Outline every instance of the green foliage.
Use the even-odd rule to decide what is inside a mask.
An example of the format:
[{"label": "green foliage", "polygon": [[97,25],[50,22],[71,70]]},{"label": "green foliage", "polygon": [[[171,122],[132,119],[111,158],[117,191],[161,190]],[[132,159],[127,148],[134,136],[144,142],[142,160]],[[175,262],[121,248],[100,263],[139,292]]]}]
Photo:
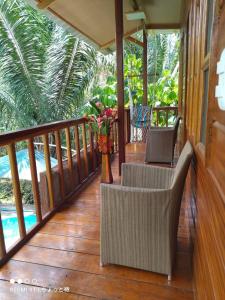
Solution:
[{"label": "green foliage", "polygon": [[3,131],[40,124],[55,120],[69,118],[76,114],[76,109],[84,103],[84,95],[87,88],[95,75],[97,66],[97,58],[96,51],[91,47],[76,38],[70,33],[29,6],[22,0],[2,0],[0,3],[0,106],[1,110],[0,127]]},{"label": "green foliage", "polygon": [[132,97],[134,104],[142,103],[143,95],[143,84],[142,77],[139,75],[142,74],[142,58],[137,58],[135,54],[126,54],[124,62],[124,66],[125,86],[125,103],[127,107],[129,105],[130,97]]},{"label": "green foliage", "polygon": [[[0,204],[6,205],[10,205],[14,204],[13,196],[12,192],[13,188],[12,187],[12,183],[10,179],[0,179]],[[23,204],[33,204],[33,200],[32,185],[31,181],[23,180],[20,181],[20,186],[22,197]]]},{"label": "green foliage", "polygon": [[[154,106],[168,106],[176,105],[178,100],[178,70],[179,38],[179,34],[169,34],[153,33],[151,32],[148,36],[148,104]],[[131,97],[134,104],[141,104],[143,97],[143,80],[142,76],[143,70],[143,59],[141,54],[140,56],[140,47],[134,44],[131,45],[127,42],[125,50],[124,72],[125,76],[125,103],[128,108]],[[140,41],[141,37],[136,36]]]},{"label": "green foliage", "polygon": [[148,97],[149,105],[156,106],[176,106],[178,102],[178,80],[177,75],[175,78],[172,76],[170,71],[166,70],[165,70],[162,77],[158,79],[157,83],[153,83],[149,84],[148,89]]},{"label": "green foliage", "polygon": [[93,99],[95,102],[100,101],[105,106],[113,108],[114,107],[117,105],[116,88],[116,81],[115,76],[109,76],[106,81],[106,83],[103,87],[99,86],[97,86],[93,89],[92,94],[93,92]]},{"label": "green foliage", "polygon": [[[115,55],[104,56],[99,53],[48,18],[28,5],[24,0],[0,0],[0,131],[5,131],[78,116],[86,111],[92,112],[92,108],[85,99],[102,102],[106,107],[115,107],[117,102],[115,68]],[[177,97],[177,69],[178,60],[179,38],[178,34],[168,35],[150,32],[148,39],[148,65],[149,103],[153,105],[176,105]],[[135,44],[126,41],[124,58],[125,92],[125,106],[129,106],[131,96],[135,104],[142,103],[143,95],[143,86],[142,75],[143,71],[142,58],[142,48]],[[141,42],[142,32],[135,35]]]}]

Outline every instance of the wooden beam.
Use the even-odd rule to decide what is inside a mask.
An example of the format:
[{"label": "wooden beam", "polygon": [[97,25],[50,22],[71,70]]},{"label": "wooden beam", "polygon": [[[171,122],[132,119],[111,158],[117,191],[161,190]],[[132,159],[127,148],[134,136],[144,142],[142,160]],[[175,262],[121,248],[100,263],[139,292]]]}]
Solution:
[{"label": "wooden beam", "polygon": [[143,47],[144,43],[143,45],[143,42],[140,41],[130,36],[125,39],[130,40],[128,41],[132,42],[142,47]]},{"label": "wooden beam", "polygon": [[115,0],[115,13],[116,35],[116,51],[117,73],[117,89],[118,113],[119,135],[119,175],[121,175],[121,166],[124,161],[125,163],[125,144],[124,121],[124,77],[123,54],[123,0]]},{"label": "wooden beam", "polygon": [[161,30],[166,29],[181,29],[181,24],[179,23],[168,23],[162,24],[164,23],[160,23],[158,24],[146,24],[145,27],[147,29],[154,29],[152,30],[156,29],[154,30],[160,29],[158,30],[163,29]]},{"label": "wooden beam", "polygon": [[134,11],[138,11],[139,9],[139,4],[138,6],[137,0],[133,0],[131,1],[132,3],[132,7]]},{"label": "wooden beam", "polygon": [[[179,23],[169,23],[161,24],[163,23],[159,23],[157,24],[147,24],[145,25],[145,29],[160,30],[165,30],[169,29],[173,30],[177,29],[181,29],[181,24]],[[143,30],[143,25],[141,24],[134,29],[124,33],[123,35],[125,39],[126,38],[135,33],[141,30]],[[110,47],[115,41],[115,39],[113,39],[101,45],[100,44],[100,49],[102,49]]]},{"label": "wooden beam", "polygon": [[40,9],[44,9],[50,6],[55,0],[42,0],[41,2],[39,1],[37,5],[38,8]]},{"label": "wooden beam", "polygon": [[148,103],[148,84],[147,61],[147,52],[148,48],[147,39],[147,31],[143,30],[143,63],[143,105],[147,105]]},{"label": "wooden beam", "polygon": [[[128,31],[124,33],[123,32],[123,37],[126,38],[137,32],[141,30],[143,30],[143,24],[138,25],[140,26],[135,27],[135,29]],[[110,47],[115,41],[115,39],[113,39],[101,45],[100,48],[103,49]]]}]

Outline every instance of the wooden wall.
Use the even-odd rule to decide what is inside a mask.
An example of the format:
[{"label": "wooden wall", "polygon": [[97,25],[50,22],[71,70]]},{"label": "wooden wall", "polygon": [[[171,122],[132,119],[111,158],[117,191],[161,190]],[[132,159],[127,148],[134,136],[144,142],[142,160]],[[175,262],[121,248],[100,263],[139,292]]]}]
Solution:
[{"label": "wooden wall", "polygon": [[[194,244],[194,255],[193,260],[195,293],[196,299],[201,300],[225,299],[225,112],[219,109],[215,95],[215,88],[218,83],[218,77],[216,74],[217,63],[225,46],[225,0],[191,0],[187,9],[183,29],[182,50],[183,48],[182,62],[186,69],[183,67],[182,81],[183,91],[180,96],[181,100],[180,111],[183,116],[183,138],[189,138],[194,146],[195,152],[195,159],[190,173],[191,179],[187,182],[191,185],[192,195],[195,201],[196,213],[194,208],[195,229]],[[205,47],[207,32],[208,20],[207,13],[207,6],[213,1],[213,22],[210,47],[208,52]],[[208,83],[209,81],[208,97],[205,97],[206,93],[206,84],[204,78],[205,71],[209,72]],[[206,130],[206,139],[202,138],[204,116],[207,121]],[[208,108],[204,103],[204,96],[207,100]]]}]

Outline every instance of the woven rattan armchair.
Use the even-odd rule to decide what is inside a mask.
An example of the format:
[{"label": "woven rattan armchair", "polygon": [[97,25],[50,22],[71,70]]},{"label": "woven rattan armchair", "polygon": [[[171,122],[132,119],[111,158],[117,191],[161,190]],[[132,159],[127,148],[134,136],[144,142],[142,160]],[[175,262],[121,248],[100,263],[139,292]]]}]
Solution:
[{"label": "woven rattan armchair", "polygon": [[101,232],[100,236],[101,265],[110,264],[117,264],[165,274],[171,278],[172,268],[176,253],[177,235],[180,207],[185,181],[192,155],[192,148],[191,143],[187,142],[181,154],[176,168],[170,168],[147,166],[143,164],[123,164],[122,169],[122,185],[115,185],[101,184],[101,222],[100,226]]},{"label": "woven rattan armchair", "polygon": [[177,138],[177,134],[180,120],[180,117],[177,117],[175,124],[173,127],[153,127],[148,130],[146,142],[146,151],[145,162],[148,163],[152,162],[167,163],[173,163],[174,155],[174,150]]}]

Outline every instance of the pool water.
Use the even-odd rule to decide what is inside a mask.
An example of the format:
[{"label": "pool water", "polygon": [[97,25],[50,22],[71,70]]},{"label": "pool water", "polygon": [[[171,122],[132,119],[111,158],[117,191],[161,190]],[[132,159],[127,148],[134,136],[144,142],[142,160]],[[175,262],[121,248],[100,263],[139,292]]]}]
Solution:
[{"label": "pool water", "polygon": [[[19,233],[18,220],[16,216],[15,215],[13,216],[6,216],[2,218],[3,231],[4,233],[6,248],[8,248],[9,247],[19,239]],[[27,231],[33,227],[36,223],[37,222],[36,215],[34,214],[25,214],[24,216],[26,231]]]}]

